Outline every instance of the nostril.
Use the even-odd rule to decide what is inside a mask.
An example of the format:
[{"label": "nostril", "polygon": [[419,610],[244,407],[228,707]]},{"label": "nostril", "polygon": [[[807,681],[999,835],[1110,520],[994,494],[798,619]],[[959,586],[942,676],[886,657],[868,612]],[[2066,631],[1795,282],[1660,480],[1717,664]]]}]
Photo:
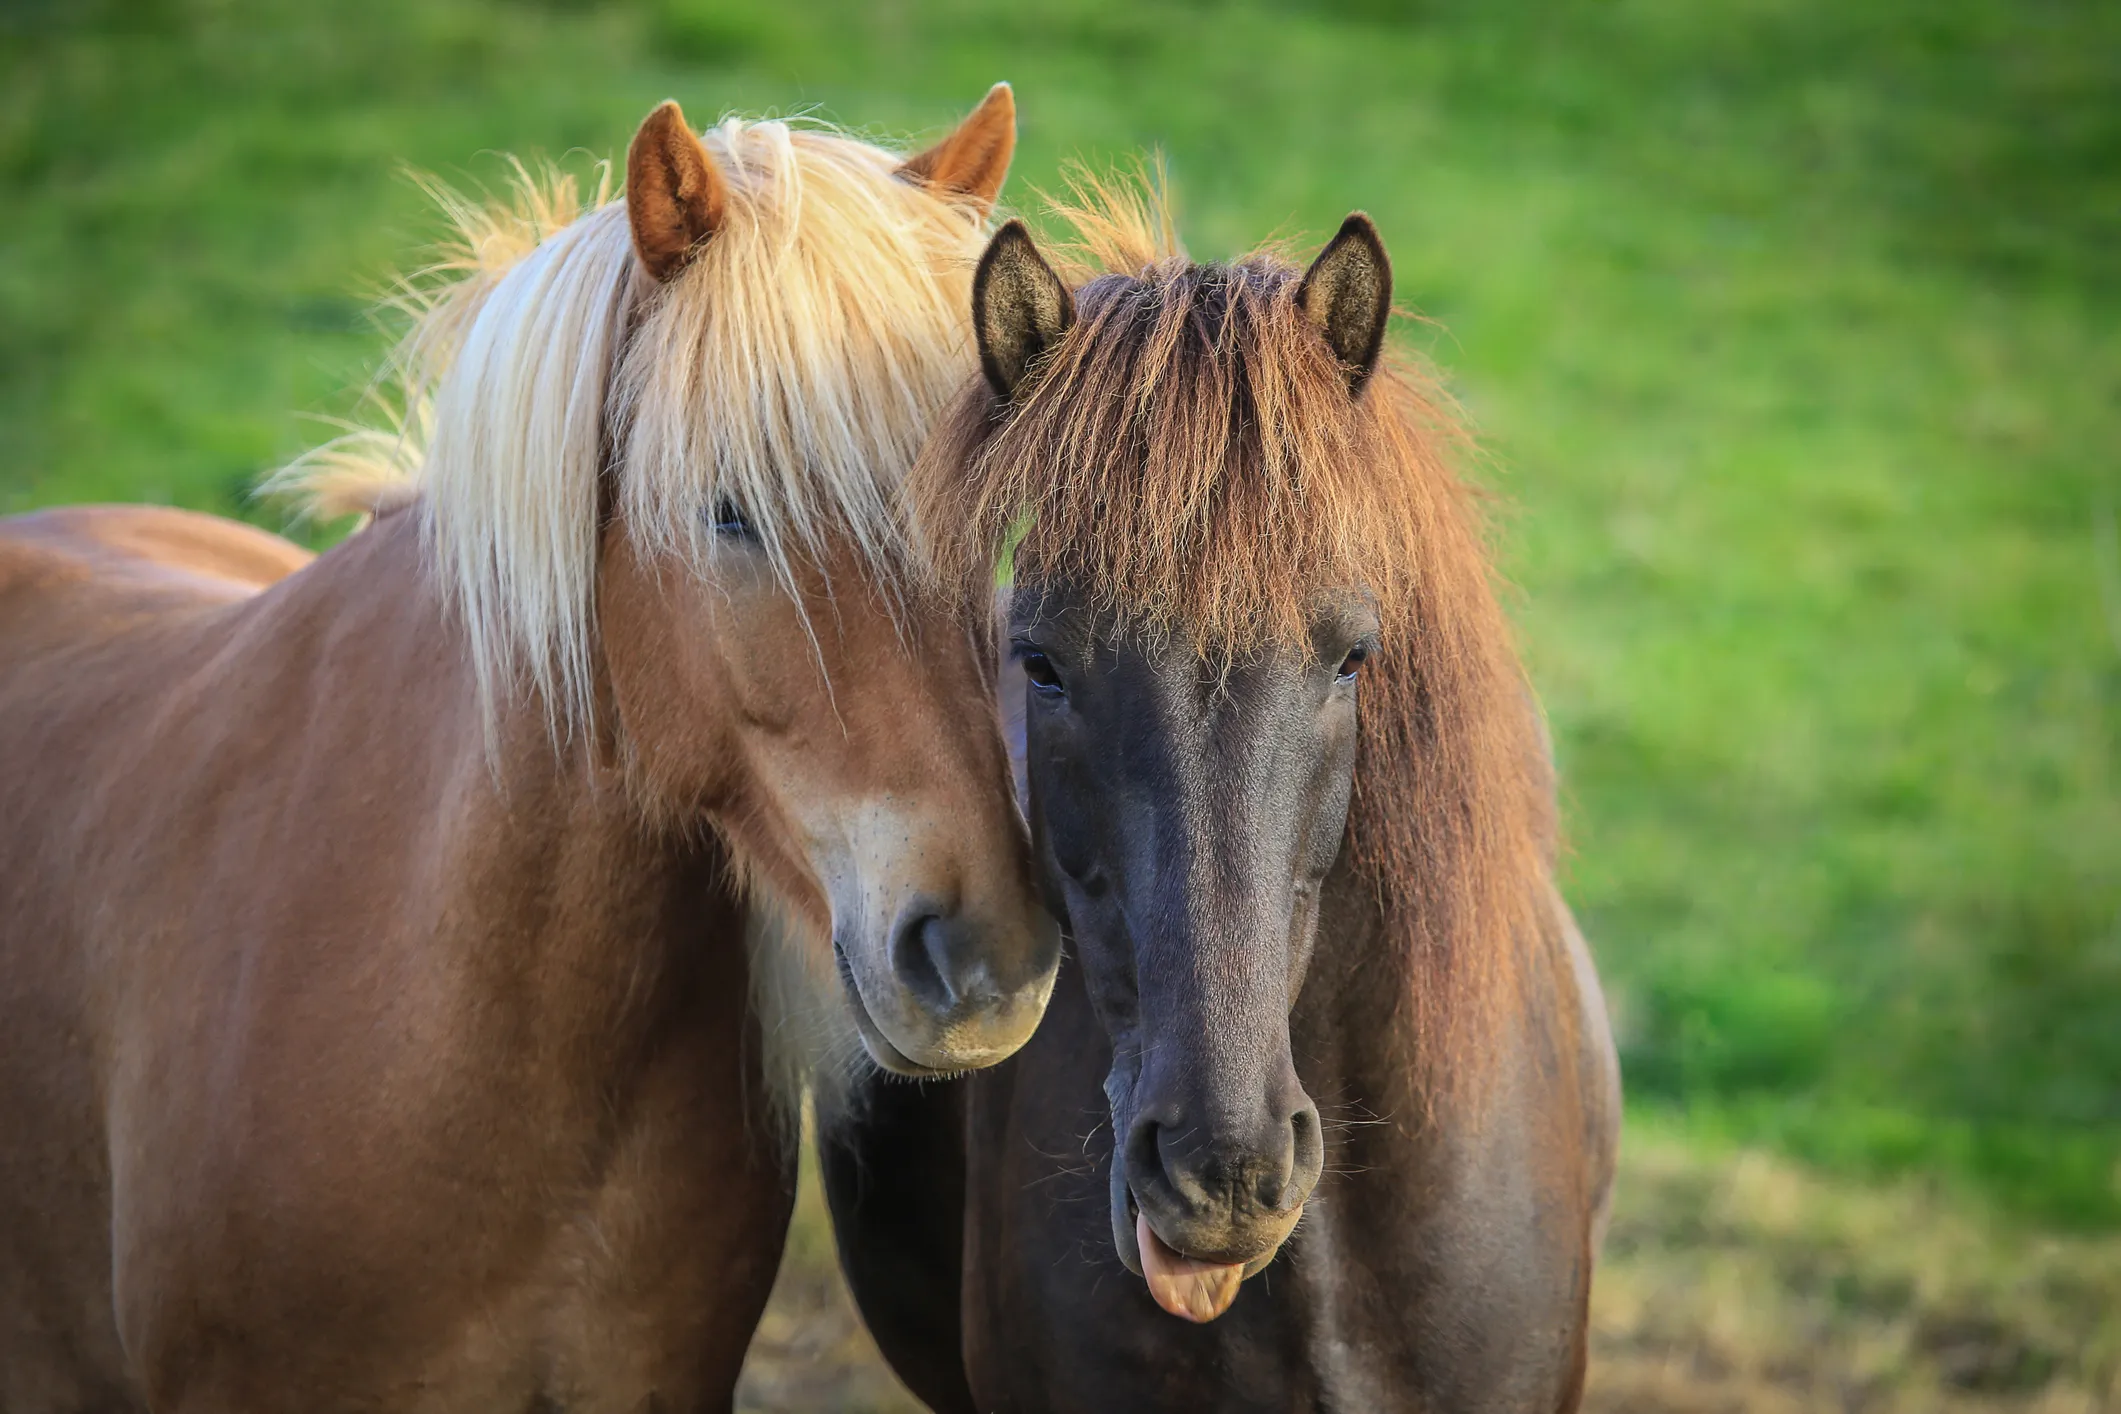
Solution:
[{"label": "nostril", "polygon": [[1168,1190],[1171,1181],[1163,1152],[1166,1129],[1154,1119],[1143,1117],[1137,1119],[1130,1131],[1125,1151],[1125,1165],[1130,1187],[1137,1195],[1146,1192],[1160,1195]]},{"label": "nostril", "polygon": [[1303,1203],[1318,1179],[1323,1167],[1322,1126],[1316,1108],[1307,1104],[1293,1112],[1288,1121],[1289,1144],[1279,1171],[1261,1185],[1260,1200],[1269,1208],[1279,1211]]},{"label": "nostril", "polygon": [[957,990],[952,979],[944,921],[935,913],[918,913],[901,923],[893,941],[893,965],[900,982],[925,1005],[937,1011],[947,1012],[957,1004]]},{"label": "nostril", "polygon": [[1230,1186],[1239,1171],[1190,1123],[1166,1123],[1151,1117],[1136,1120],[1127,1146],[1127,1173],[1137,1193],[1155,1194],[1161,1205],[1174,1202],[1185,1209],[1197,1212],[1226,1209],[1234,1195]]},{"label": "nostril", "polygon": [[992,1006],[1001,999],[979,933],[958,915],[927,908],[909,908],[894,940],[893,959],[900,979],[924,1005],[939,1013],[954,1013],[964,1009]]}]

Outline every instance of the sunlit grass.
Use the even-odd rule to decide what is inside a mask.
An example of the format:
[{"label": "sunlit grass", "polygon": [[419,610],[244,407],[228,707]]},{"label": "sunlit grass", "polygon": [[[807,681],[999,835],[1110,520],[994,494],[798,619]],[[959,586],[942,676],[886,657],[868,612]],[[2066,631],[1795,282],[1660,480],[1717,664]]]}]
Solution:
[{"label": "sunlit grass", "polygon": [[1591,1409],[1599,1411],[1860,1410],[1907,1414],[2016,1410],[2050,1413],[2108,1410],[2121,1396],[2121,1239],[2058,1241],[1914,1181],[1870,1186],[1834,1181],[1758,1150],[1707,1147],[1662,1125],[1637,1123],[1628,1141],[1614,1222],[1594,1292]]}]

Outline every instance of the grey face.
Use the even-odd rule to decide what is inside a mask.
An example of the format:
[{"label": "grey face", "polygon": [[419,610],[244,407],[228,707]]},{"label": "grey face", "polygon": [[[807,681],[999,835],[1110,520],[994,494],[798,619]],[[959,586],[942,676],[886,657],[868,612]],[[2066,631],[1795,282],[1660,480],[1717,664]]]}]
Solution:
[{"label": "grey face", "polygon": [[1090,612],[1062,585],[1031,585],[1015,594],[1011,623],[1013,654],[1023,666],[1030,815],[1051,906],[1065,915],[1114,1058],[1105,1086],[1113,1125],[1112,1229],[1122,1260],[1139,1273],[1135,1209],[1169,1248],[1206,1261],[1264,1266],[1294,1226],[1323,1162],[1319,1116],[1292,1065],[1288,1020],[1313,948],[1321,885],[1340,852],[1357,749],[1356,699],[1362,661],[1376,649],[1376,615],[1353,596],[1317,610],[1307,643],[1260,651],[1225,664],[1178,637],[1160,641],[1118,632],[1109,617]]}]

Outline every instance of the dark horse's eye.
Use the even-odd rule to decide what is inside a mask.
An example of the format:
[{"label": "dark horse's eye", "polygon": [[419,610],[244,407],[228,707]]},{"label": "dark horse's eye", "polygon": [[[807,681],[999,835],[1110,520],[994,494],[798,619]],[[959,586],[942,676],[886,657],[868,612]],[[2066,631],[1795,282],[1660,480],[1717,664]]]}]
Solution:
[{"label": "dark horse's eye", "polygon": [[723,498],[716,503],[712,513],[712,524],[717,535],[740,539],[756,539],[755,528],[731,499]]},{"label": "dark horse's eye", "polygon": [[1348,652],[1338,670],[1338,678],[1342,681],[1351,681],[1355,679],[1360,668],[1367,660],[1370,651],[1364,646],[1358,645]]},{"label": "dark horse's eye", "polygon": [[1020,649],[1017,655],[1030,682],[1039,691],[1057,694],[1063,690],[1060,678],[1046,654],[1033,649]]}]

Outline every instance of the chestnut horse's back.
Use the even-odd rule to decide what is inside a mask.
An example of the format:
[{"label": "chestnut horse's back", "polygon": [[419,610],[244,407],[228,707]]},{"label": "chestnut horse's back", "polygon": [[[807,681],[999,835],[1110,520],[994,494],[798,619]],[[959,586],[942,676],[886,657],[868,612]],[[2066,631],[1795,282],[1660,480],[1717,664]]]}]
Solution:
[{"label": "chestnut horse's back", "polygon": [[[239,522],[175,508],[134,505],[68,507],[0,519],[0,624],[62,604],[94,614],[96,600],[106,601],[114,612],[137,591],[152,597],[158,590],[174,609],[246,596],[310,562],[310,553],[283,539]],[[12,656],[15,644],[0,637],[0,652]]]},{"label": "chestnut horse's back", "polygon": [[138,1398],[134,1391],[106,1387],[107,1372],[125,1368],[114,1323],[103,1317],[80,1329],[46,1329],[40,1312],[109,1312],[109,1171],[100,1100],[104,1079],[83,1018],[92,971],[82,952],[77,912],[109,904],[50,886],[89,844],[80,829],[117,777],[140,784],[136,750],[167,684],[208,653],[227,608],[309,562],[306,551],[251,527],[199,514],[154,507],[91,507],[0,519],[0,1132],[35,1139],[0,1147],[0,1409],[120,1407]]},{"label": "chestnut horse's back", "polygon": [[[310,562],[309,552],[254,527],[204,514],[162,507],[109,505],[65,508],[0,519],[0,713],[15,714],[41,698],[70,697],[77,689],[95,693],[99,663],[109,663],[125,680],[138,681],[140,665],[120,648],[124,641],[144,633],[160,639],[174,626],[248,597]],[[0,743],[0,754],[22,747],[19,721],[13,734]],[[39,664],[53,653],[65,660],[40,672]],[[93,732],[96,724],[82,721],[78,729]]]}]

